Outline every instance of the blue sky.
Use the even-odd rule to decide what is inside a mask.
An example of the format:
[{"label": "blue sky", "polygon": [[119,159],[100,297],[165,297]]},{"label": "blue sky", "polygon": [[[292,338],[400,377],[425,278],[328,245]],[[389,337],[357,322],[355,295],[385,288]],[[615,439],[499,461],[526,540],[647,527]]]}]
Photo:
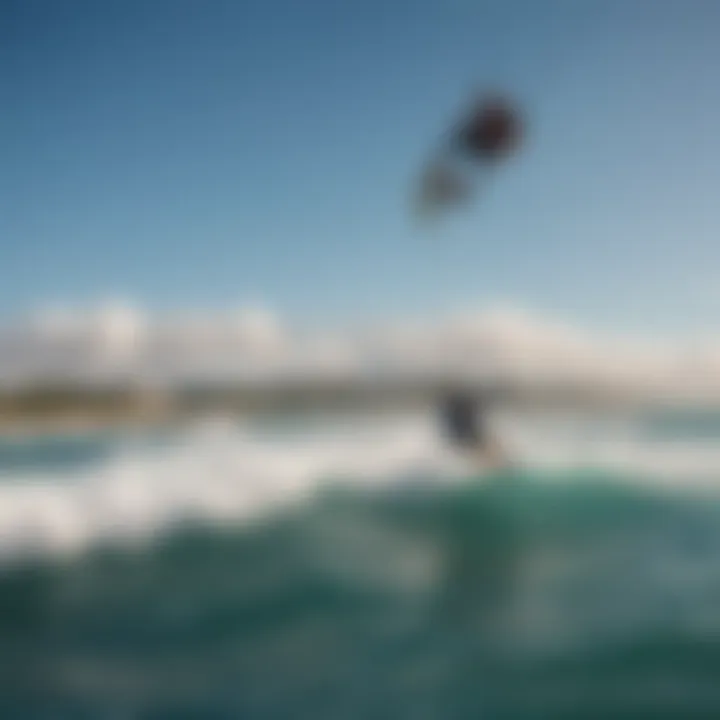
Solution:
[{"label": "blue sky", "polygon": [[[49,301],[88,302],[110,295],[126,296],[149,308],[223,307],[248,301],[266,303],[287,317],[333,323],[352,318],[415,315],[502,300],[590,323],[655,331],[713,330],[720,313],[720,82],[720,4],[712,0],[496,0],[364,0],[356,2],[316,0],[0,0],[0,85],[5,109],[0,117],[0,314],[9,315]],[[527,145],[488,185],[476,206],[427,235],[414,228],[408,213],[412,180],[435,140],[475,86],[510,90],[528,115]]]}]

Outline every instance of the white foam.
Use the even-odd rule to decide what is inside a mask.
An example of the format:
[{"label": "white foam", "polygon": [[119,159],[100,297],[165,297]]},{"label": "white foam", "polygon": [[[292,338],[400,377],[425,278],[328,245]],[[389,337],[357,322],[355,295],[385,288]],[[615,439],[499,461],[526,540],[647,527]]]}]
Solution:
[{"label": "white foam", "polygon": [[[245,523],[306,499],[326,483],[380,487],[423,479],[453,481],[468,475],[470,468],[443,446],[429,417],[375,418],[338,421],[296,435],[264,433],[245,427],[222,425],[200,427],[162,448],[127,449],[71,476],[64,472],[9,477],[0,484],[0,557],[7,559],[31,552],[74,553],[101,540],[143,541],[183,519],[204,520],[216,523]],[[720,443],[652,443],[633,436],[621,423],[593,434],[574,423],[532,423],[506,419],[502,431],[516,454],[526,466],[551,469],[597,466],[647,477],[650,481],[720,487]]]},{"label": "white foam", "polygon": [[647,482],[657,487],[661,485],[667,487],[687,486],[699,489],[720,489],[720,434],[715,438],[660,438],[649,434],[642,420],[626,417],[611,417],[601,418],[570,414],[551,418],[539,416],[536,420],[509,418],[500,423],[502,433],[517,456],[526,458],[531,467],[538,469],[566,471],[596,469],[632,476],[634,483]]},{"label": "white foam", "polygon": [[0,554],[5,558],[28,552],[74,552],[101,539],[144,539],[182,519],[242,522],[303,500],[325,482],[375,485],[428,474],[453,478],[462,473],[462,465],[433,439],[431,428],[420,423],[356,423],[353,428],[301,437],[274,439],[243,429],[216,426],[199,428],[167,447],[152,451],[135,449],[115,456],[68,479],[67,473],[26,475],[6,479],[0,486]]}]

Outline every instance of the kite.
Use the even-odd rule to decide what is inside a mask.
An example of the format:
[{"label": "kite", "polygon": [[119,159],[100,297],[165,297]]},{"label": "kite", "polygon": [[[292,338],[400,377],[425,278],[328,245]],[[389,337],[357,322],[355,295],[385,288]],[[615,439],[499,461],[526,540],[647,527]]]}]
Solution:
[{"label": "kite", "polygon": [[424,170],[420,179],[418,195],[418,209],[422,215],[435,215],[438,211],[471,202],[474,196],[473,190],[479,176],[491,170],[510,155],[519,145],[522,138],[522,124],[519,114],[511,102],[498,94],[475,102],[470,112],[458,123],[449,132],[434,157]]}]

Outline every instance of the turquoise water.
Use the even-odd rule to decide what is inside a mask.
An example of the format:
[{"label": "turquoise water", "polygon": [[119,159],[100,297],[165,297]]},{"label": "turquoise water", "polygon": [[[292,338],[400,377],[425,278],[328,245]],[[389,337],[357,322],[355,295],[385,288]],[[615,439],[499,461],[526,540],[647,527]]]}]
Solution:
[{"label": "turquoise water", "polygon": [[[44,499],[33,528],[47,531],[78,522],[95,507],[77,487],[111,488],[144,470],[143,484],[162,475],[156,494],[125,508],[123,532],[99,536],[93,524],[70,554],[51,551],[59,531],[37,553],[8,553],[0,579],[0,718],[667,718],[720,717],[720,496],[715,493],[711,466],[700,484],[689,473],[656,483],[629,462],[626,468],[533,467],[483,478],[466,475],[444,483],[442,463],[416,462],[428,439],[408,428],[383,444],[388,431],[353,434],[342,453],[325,438],[272,446],[230,433],[212,441],[182,440],[161,452],[109,438],[56,440],[66,449],[34,470],[3,450],[15,465],[5,503],[27,511],[28,497]],[[215,505],[204,504],[216,475],[233,475],[222,487],[238,488],[251,473],[262,473],[262,485],[281,484],[285,495],[303,478],[319,473],[308,457],[325,458],[329,476],[292,504],[248,502],[249,494],[224,514],[234,495]],[[164,529],[151,538],[138,532],[156,498],[178,509],[172,522],[146,521]],[[375,478],[387,474],[386,482],[343,482],[339,476],[365,473],[375,446]],[[17,549],[18,526],[0,517],[3,540]],[[703,425],[704,446],[699,446],[706,460],[717,438]],[[178,498],[173,479],[195,489]],[[46,438],[36,449],[47,461]],[[37,495],[26,495],[17,489],[30,485]]]}]

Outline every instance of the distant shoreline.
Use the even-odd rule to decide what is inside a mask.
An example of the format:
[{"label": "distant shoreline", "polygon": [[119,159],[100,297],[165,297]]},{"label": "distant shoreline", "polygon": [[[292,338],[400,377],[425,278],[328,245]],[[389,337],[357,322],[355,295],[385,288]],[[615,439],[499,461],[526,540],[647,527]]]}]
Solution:
[{"label": "distant shoreline", "polygon": [[80,417],[76,415],[63,415],[52,418],[28,417],[0,417],[0,439],[23,439],[49,435],[53,436],[62,435],[84,435],[97,432],[114,431],[119,432],[154,429],[177,426],[182,423],[170,419],[150,418],[113,418],[96,416],[92,417]]},{"label": "distant shoreline", "polygon": [[[434,406],[447,382],[412,379],[396,381],[378,379],[364,382],[308,380],[262,385],[197,384],[165,389],[125,386],[106,387],[71,385],[64,383],[0,390],[0,437],[11,438],[46,434],[68,434],[110,430],[129,430],[180,427],[204,417],[236,417],[264,415],[310,414],[342,412],[426,410]],[[495,387],[502,404],[528,409],[573,409],[616,410],[689,403],[657,394],[631,392],[623,388],[566,384],[553,386]],[[689,401],[692,406],[720,407],[720,402],[711,398]],[[470,392],[480,384],[464,383]]]}]

